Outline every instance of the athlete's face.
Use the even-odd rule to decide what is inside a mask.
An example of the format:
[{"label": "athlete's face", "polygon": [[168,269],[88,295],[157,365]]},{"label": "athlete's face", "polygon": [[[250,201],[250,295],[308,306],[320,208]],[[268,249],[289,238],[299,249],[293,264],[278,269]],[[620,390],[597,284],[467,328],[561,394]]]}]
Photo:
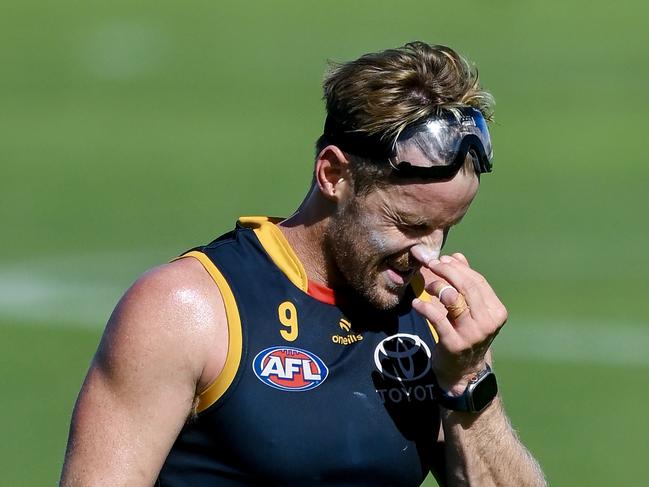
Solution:
[{"label": "athlete's face", "polygon": [[[449,229],[463,217],[478,190],[478,179],[472,169],[460,171],[452,180],[440,182],[396,184],[373,190],[369,194],[361,196],[352,195],[340,204],[330,223],[325,240],[339,273],[350,286],[374,306],[380,309],[391,309],[399,303],[420,264],[410,253],[414,246],[424,246],[431,256],[438,256]],[[401,155],[414,164],[427,164],[417,149]]]}]

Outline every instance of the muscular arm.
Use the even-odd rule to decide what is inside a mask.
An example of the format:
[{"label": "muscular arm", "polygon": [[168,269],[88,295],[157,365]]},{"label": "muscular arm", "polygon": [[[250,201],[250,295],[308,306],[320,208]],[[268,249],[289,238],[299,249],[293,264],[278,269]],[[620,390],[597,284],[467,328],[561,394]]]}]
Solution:
[{"label": "muscular arm", "polygon": [[[455,290],[449,290],[442,295],[442,301],[435,296],[428,304],[417,300],[412,304],[419,312],[426,316],[436,329],[440,339],[433,356],[433,365],[440,387],[454,395],[459,395],[464,391],[471,377],[491,362],[490,344],[507,319],[506,310],[484,278],[470,267],[462,254],[455,254],[427,264],[428,269],[424,270],[428,290],[434,295],[436,290],[449,283],[466,298],[469,308],[457,317],[450,317],[447,307],[457,304],[459,295]],[[438,480],[449,487],[470,486],[490,487],[497,486],[541,487],[547,485],[539,465],[522,444],[511,426],[498,397],[481,413],[467,413],[451,411],[441,408],[445,455],[444,476]]]},{"label": "muscular arm", "polygon": [[61,483],[65,487],[93,485],[97,486],[152,485],[177,435],[191,412],[196,393],[217,375],[224,361],[227,348],[227,335],[223,305],[216,287],[199,263],[191,259],[183,259],[146,273],[124,296],[111,316],[78,398],[73,415]]}]

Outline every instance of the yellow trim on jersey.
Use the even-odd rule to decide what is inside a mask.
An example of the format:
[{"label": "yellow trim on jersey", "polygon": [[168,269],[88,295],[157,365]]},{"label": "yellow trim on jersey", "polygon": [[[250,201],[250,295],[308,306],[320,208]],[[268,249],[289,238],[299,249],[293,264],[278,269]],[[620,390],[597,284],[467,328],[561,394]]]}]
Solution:
[{"label": "yellow trim on jersey", "polygon": [[221,294],[224,304],[226,313],[228,330],[228,349],[225,363],[220,375],[205,389],[199,393],[196,411],[201,412],[216,402],[226,391],[234,380],[240,364],[242,352],[242,330],[240,317],[234,296],[225,278],[211,260],[204,253],[197,251],[191,251],[177,258],[193,257],[199,261],[214,280]]},{"label": "yellow trim on jersey", "polygon": [[[308,277],[301,262],[279,228],[275,225],[283,219],[263,216],[247,216],[238,218],[239,223],[244,227],[253,229],[261,244],[276,265],[292,283],[304,292],[308,292]],[[416,275],[411,284],[416,296],[424,301],[430,302],[431,298],[424,289],[424,281],[422,275]],[[438,334],[430,322],[426,319],[435,343],[439,342]]]},{"label": "yellow trim on jersey", "polygon": [[256,216],[239,218],[239,223],[244,227],[253,229],[261,244],[276,265],[286,276],[293,284],[304,292],[308,291],[308,278],[305,270],[302,264],[283,234],[276,225],[282,219]]},{"label": "yellow trim on jersey", "polygon": [[[411,285],[416,297],[426,302],[431,302],[431,297],[425,290],[424,286],[425,284],[423,276],[420,274],[416,274],[412,281]],[[439,337],[435,329],[428,319],[425,319],[430,329],[432,335],[436,343],[440,342],[439,341]]]}]

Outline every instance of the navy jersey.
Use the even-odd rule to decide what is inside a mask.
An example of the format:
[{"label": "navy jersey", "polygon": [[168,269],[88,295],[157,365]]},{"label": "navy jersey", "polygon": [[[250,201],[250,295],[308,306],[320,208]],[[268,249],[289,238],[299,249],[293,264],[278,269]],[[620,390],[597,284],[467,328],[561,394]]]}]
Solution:
[{"label": "navy jersey", "polygon": [[332,291],[310,282],[300,262],[276,225],[266,217],[241,218],[235,230],[184,256],[198,259],[213,277],[223,297],[228,322],[229,342],[225,367],[215,382],[199,395],[197,414],[183,427],[162,468],[157,485],[164,487],[193,486],[219,486],[228,487],[261,486],[295,487],[314,486],[419,486],[430,470],[440,426],[439,411],[433,396],[433,379],[430,358],[437,339],[431,326],[409,306],[415,295],[424,296],[410,288],[401,305],[389,312],[379,312],[357,298],[336,296]]}]

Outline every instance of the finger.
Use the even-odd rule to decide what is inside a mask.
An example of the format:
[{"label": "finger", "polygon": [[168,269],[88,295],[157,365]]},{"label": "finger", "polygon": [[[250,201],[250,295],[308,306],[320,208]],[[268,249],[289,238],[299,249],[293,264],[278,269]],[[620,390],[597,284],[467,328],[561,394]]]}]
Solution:
[{"label": "finger", "polygon": [[[465,275],[468,279],[473,281],[482,287],[485,299],[488,300],[490,296],[494,297],[499,302],[494,290],[480,273],[471,268],[463,255],[464,254],[457,253],[452,256],[442,256],[439,262],[451,264],[457,264],[456,267],[461,274]],[[463,258],[465,262],[461,262]]]},{"label": "finger", "polygon": [[426,266],[422,266],[419,270],[419,272],[423,278],[424,280],[424,288],[428,288],[431,283],[437,280],[441,280],[442,278],[438,276],[431,270],[427,267]]},{"label": "finger", "polygon": [[410,248],[411,254],[421,263],[427,267],[429,267],[432,263],[436,262],[439,257],[439,251],[435,251],[426,246],[422,244],[418,244]]},{"label": "finger", "polygon": [[[433,271],[459,290],[466,298],[471,311],[471,316],[488,326],[500,327],[506,322],[508,314],[505,307],[495,293],[493,289],[482,275],[455,260],[450,257],[444,256],[440,259],[440,263],[433,266]],[[456,320],[455,324],[462,324]]]},{"label": "finger", "polygon": [[449,318],[454,321],[464,316],[470,316],[470,309],[468,305],[466,300],[463,295],[458,293],[457,298],[452,304],[447,304],[446,307],[449,313]]},{"label": "finger", "polygon": [[[453,283],[462,293],[470,287],[477,286],[486,290],[492,290],[489,284],[483,276],[479,273],[453,257],[444,255],[440,259],[440,263],[432,265],[432,270],[440,275],[444,278],[450,281],[449,277],[458,281]],[[462,285],[467,286],[462,288]],[[445,272],[448,276],[444,275]]]},{"label": "finger", "polygon": [[430,301],[424,301],[417,298],[413,300],[412,304],[413,308],[428,320],[435,330],[441,342],[447,343],[450,340],[456,340],[457,334],[449,320],[447,318],[448,311],[442,303],[433,296]]},{"label": "finger", "polygon": [[467,259],[462,253],[457,252],[452,254],[452,257],[459,261],[465,265],[469,267],[470,267],[469,263]]},{"label": "finger", "polygon": [[470,311],[467,303],[463,295],[458,292],[455,288],[443,280],[439,280],[432,283],[431,290],[433,293],[448,310],[448,316],[450,320],[455,320],[464,314]]},{"label": "finger", "polygon": [[[489,307],[484,295],[495,295],[482,276],[478,278],[471,273],[469,268],[448,256],[443,256],[441,263],[433,265],[433,272],[440,276],[451,285],[456,288],[459,293],[465,297],[470,310],[470,314],[477,319],[488,319]],[[455,306],[460,306],[462,303],[449,303]]]},{"label": "finger", "polygon": [[458,266],[459,271],[465,275],[468,279],[472,281],[475,288],[479,291],[486,310],[493,315],[502,315],[501,311],[506,311],[503,305],[492,286],[490,284],[481,274],[467,266]]},{"label": "finger", "polygon": [[460,268],[468,275],[470,275],[478,279],[484,277],[478,272],[469,266],[468,261],[464,255],[460,253],[455,253],[451,255],[445,255],[440,257],[439,261],[443,263],[455,264]]},{"label": "finger", "polygon": [[445,280],[440,279],[431,283],[429,287],[431,293],[439,299],[441,303],[445,305],[453,304],[458,299],[459,293],[456,288],[451,285]]},{"label": "finger", "polygon": [[[445,280],[441,279],[432,282],[432,286],[426,286],[427,290],[439,298],[441,302],[445,305],[449,313],[448,316],[451,321],[455,321],[463,315],[467,317],[471,315],[470,308],[463,294],[459,292]],[[471,271],[464,255],[457,253],[454,257],[446,256],[442,256],[442,261],[446,263],[452,263],[456,264],[467,271]],[[472,275],[477,279],[483,277],[473,271]],[[420,250],[415,248],[415,254],[421,257]],[[482,305],[484,299],[479,302],[475,298],[476,304]],[[477,315],[486,315],[486,310],[481,313],[479,311]]]}]

